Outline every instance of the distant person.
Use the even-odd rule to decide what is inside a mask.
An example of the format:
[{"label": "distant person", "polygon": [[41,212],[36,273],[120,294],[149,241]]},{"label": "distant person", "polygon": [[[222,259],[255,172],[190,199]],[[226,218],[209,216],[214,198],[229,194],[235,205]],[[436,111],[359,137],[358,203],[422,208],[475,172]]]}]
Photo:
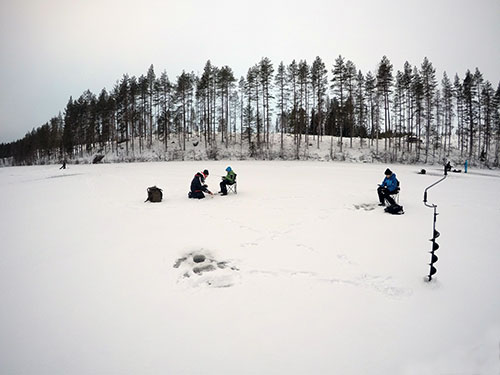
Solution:
[{"label": "distant person", "polygon": [[66,169],[66,159],[64,159],[61,167],[59,168],[62,169]]},{"label": "distant person", "polygon": [[467,173],[468,164],[468,160],[465,160],[464,167],[464,173]]},{"label": "distant person", "polygon": [[224,196],[227,195],[227,185],[234,185],[236,181],[236,174],[229,165],[226,169],[227,175],[222,177],[222,181],[220,183],[220,189],[221,189],[219,193]]},{"label": "distant person", "polygon": [[445,173],[446,175],[448,171],[449,173],[452,169],[452,167],[450,161],[448,161],[445,166]]},{"label": "distant person", "polygon": [[486,160],[486,154],[484,148],[481,152],[480,156],[480,160],[481,162],[485,162]]},{"label": "distant person", "polygon": [[386,199],[390,205],[394,205],[395,201],[391,196],[399,192],[399,182],[396,177],[396,174],[392,172],[388,167],[384,173],[385,177],[382,183],[378,187],[377,191],[380,203],[379,202],[379,206],[385,206]]},{"label": "distant person", "polygon": [[191,183],[190,191],[188,195],[189,198],[201,199],[205,198],[204,192],[213,195],[210,191],[205,183],[205,179],[209,176],[209,171],[205,169],[203,172],[198,172],[194,177]]}]

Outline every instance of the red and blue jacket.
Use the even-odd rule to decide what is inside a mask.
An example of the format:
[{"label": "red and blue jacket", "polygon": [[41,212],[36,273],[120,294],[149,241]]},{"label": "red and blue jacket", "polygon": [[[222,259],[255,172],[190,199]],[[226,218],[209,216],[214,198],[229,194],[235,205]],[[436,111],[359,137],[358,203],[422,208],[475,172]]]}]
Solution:
[{"label": "red and blue jacket", "polygon": [[191,183],[191,192],[199,192],[203,191],[204,192],[208,192],[207,186],[205,184],[205,180],[206,176],[201,172],[198,172],[194,177]]}]

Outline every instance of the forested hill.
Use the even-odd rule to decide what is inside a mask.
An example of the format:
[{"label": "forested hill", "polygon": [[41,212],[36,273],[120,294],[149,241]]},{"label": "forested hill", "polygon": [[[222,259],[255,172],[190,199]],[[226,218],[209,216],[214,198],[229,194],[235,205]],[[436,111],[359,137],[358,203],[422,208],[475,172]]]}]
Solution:
[{"label": "forested hill", "polygon": [[385,55],[374,72],[358,70],[353,62],[339,56],[329,68],[319,56],[310,64],[303,60],[275,66],[267,57],[249,68],[246,76],[237,79],[229,66],[216,67],[207,61],[201,75],[184,72],[171,82],[165,70],[158,77],[152,64],[147,73],[139,77],[124,75],[109,92],[105,88],[97,95],[87,90],[77,100],[71,97],[62,112],[18,141],[0,145],[0,165],[18,165],[93,160],[97,156],[104,156],[107,161],[202,159],[227,157],[238,158],[350,159],[352,155],[365,161],[376,160],[427,163],[440,162],[448,157],[498,167],[500,156],[500,84],[495,87],[476,69],[451,78],[446,73],[437,78],[435,68],[426,57],[418,67],[407,62],[397,71]]}]

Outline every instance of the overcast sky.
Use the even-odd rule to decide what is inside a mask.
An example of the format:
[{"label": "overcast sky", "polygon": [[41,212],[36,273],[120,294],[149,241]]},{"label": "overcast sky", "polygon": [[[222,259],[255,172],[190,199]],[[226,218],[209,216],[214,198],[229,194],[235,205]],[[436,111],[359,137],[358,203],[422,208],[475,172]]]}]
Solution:
[{"label": "overcast sky", "polygon": [[32,129],[40,126],[64,110],[70,96],[77,98],[88,88],[97,95],[103,87],[109,90],[125,74],[141,76],[153,63],[157,76],[165,69],[172,82],[183,70],[201,72],[208,58],[215,66],[229,65],[238,78],[263,57],[269,57],[276,67],[281,60],[288,65],[293,59],[311,62],[320,55],[330,72],[335,59],[339,54],[353,61],[364,73],[375,70],[383,55],[387,56],[394,65],[394,72],[401,70],[405,61],[419,67],[426,55],[436,68],[439,82],[445,70],[452,79],[457,72],[462,79],[467,69],[473,70],[477,67],[496,89],[500,80],[500,0],[421,0],[415,1],[393,0],[278,0],[257,0],[241,2],[233,0],[0,0],[0,142],[10,142],[21,138]]}]

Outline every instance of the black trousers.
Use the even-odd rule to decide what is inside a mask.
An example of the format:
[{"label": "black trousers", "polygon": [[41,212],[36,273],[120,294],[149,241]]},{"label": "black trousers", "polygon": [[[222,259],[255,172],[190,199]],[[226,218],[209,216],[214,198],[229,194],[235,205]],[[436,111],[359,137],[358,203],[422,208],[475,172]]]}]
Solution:
[{"label": "black trousers", "polygon": [[[391,205],[395,204],[395,200],[392,198],[391,194],[387,188],[380,186],[379,186],[377,190],[378,195],[380,203],[383,204],[385,204],[385,200],[387,200],[390,205]],[[393,194],[395,193],[394,191]]]},{"label": "black trousers", "polygon": [[223,195],[227,195],[227,185],[233,185],[234,183],[235,182],[231,183],[225,180],[222,180],[220,184],[220,188]]},{"label": "black trousers", "polygon": [[196,191],[194,192],[189,192],[188,197],[191,198],[198,199],[202,199],[206,197],[202,191]]}]

